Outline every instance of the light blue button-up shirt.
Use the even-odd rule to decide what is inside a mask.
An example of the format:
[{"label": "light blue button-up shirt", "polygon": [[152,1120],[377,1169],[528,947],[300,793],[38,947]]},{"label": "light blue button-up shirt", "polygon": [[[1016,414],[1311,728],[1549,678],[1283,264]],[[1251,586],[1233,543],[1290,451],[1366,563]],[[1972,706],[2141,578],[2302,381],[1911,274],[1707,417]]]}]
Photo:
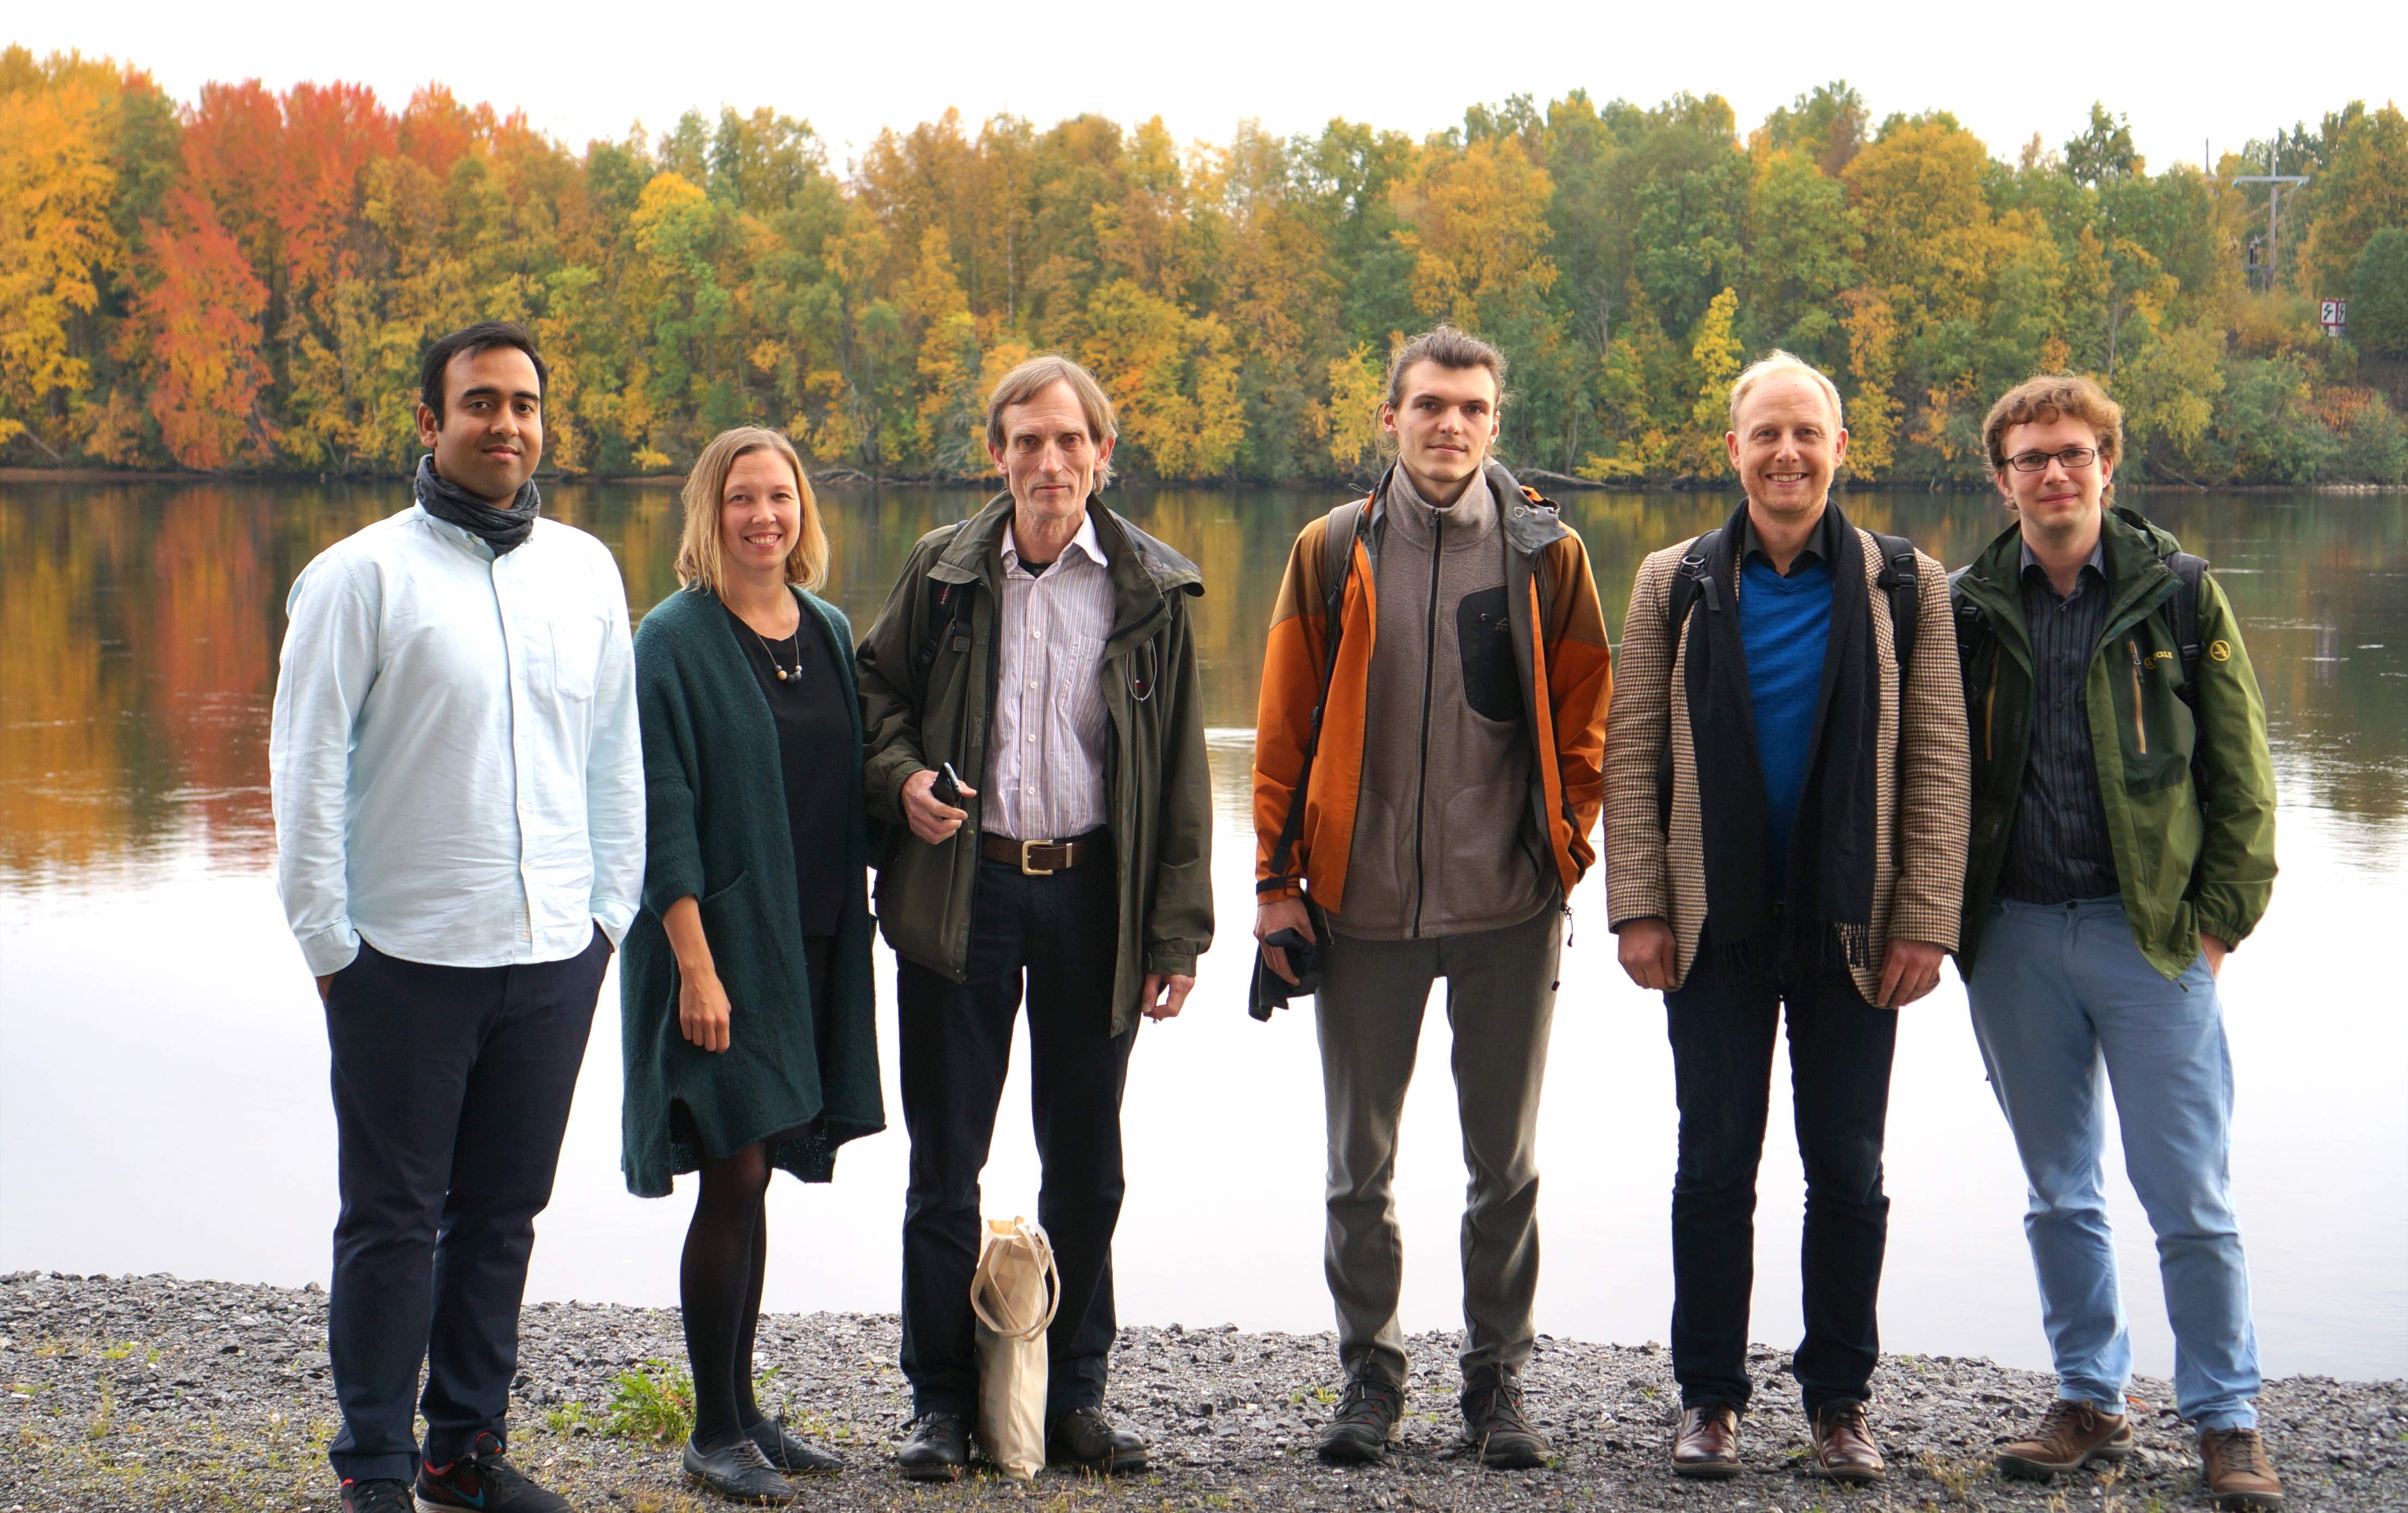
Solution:
[{"label": "light blue button-up shirt", "polygon": [[270,758],[280,899],[312,974],[328,975],[352,961],[363,935],[380,952],[409,961],[470,968],[563,960],[586,949],[597,921],[616,945],[638,908],[644,859],[644,793],[624,581],[607,546],[588,533],[542,518],[521,546],[497,557],[482,540],[412,505],[320,554],[293,584],[272,722]]}]

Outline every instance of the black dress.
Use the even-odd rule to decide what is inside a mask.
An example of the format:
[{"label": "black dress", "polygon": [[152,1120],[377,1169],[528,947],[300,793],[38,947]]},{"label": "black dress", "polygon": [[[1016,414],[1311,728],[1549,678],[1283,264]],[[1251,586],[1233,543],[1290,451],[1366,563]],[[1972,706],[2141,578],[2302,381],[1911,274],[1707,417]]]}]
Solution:
[{"label": "black dress", "polygon": [[842,857],[821,854],[833,839],[843,834],[847,787],[844,764],[853,759],[853,717],[834,659],[837,654],[820,616],[802,609],[795,634],[781,641],[768,640],[723,605],[771,711],[778,739],[783,788],[795,856],[801,929],[813,957],[813,977],[819,976],[824,939],[835,933],[845,899]]}]

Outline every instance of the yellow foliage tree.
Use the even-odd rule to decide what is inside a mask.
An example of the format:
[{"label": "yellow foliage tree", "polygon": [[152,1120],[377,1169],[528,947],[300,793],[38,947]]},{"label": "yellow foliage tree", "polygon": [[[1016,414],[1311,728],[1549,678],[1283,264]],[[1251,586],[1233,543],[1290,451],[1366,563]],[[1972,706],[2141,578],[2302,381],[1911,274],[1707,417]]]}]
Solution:
[{"label": "yellow foliage tree", "polygon": [[58,461],[62,451],[44,434],[54,412],[85,396],[91,364],[73,351],[69,331],[76,317],[95,310],[102,277],[121,265],[124,251],[108,214],[117,180],[108,163],[107,123],[117,79],[109,66],[68,55],[34,66],[22,49],[11,48],[9,75],[33,73],[39,84],[0,93],[0,445],[22,434]]},{"label": "yellow foliage tree", "polygon": [[1226,325],[1214,316],[1193,317],[1127,280],[1115,280],[1099,287],[1086,307],[1082,355],[1114,402],[1123,439],[1137,447],[1156,475],[1173,478],[1208,478],[1226,470],[1244,437],[1245,418],[1236,397],[1237,362]]},{"label": "yellow foliage tree", "polygon": [[1849,451],[1845,466],[1855,476],[1877,478],[1893,467],[1899,406],[1892,391],[1898,376],[1898,325],[1888,299],[1878,290],[1859,287],[1842,295],[1847,310],[1842,322],[1847,333],[1855,394],[1848,398],[1845,414],[1849,435]]},{"label": "yellow foliage tree", "polygon": [[1351,469],[1366,466],[1376,454],[1380,438],[1379,412],[1384,398],[1383,368],[1369,343],[1358,343],[1342,357],[1329,362],[1327,372],[1327,401],[1321,414],[1320,433],[1326,437],[1329,456],[1340,468]]},{"label": "yellow foliage tree", "polygon": [[980,359],[976,325],[952,261],[948,233],[933,224],[922,233],[919,266],[902,295],[902,310],[921,330],[918,356],[917,451],[934,472],[946,476],[975,474],[984,469],[982,393],[978,386]]},{"label": "yellow foliage tree", "polygon": [[1478,329],[1484,310],[1495,303],[1518,304],[1550,289],[1558,271],[1545,252],[1553,234],[1546,216],[1554,187],[1546,171],[1532,162],[1519,140],[1509,137],[1477,141],[1458,153],[1433,151],[1426,157],[1420,177],[1400,187],[1394,203],[1407,224],[1397,238],[1413,255],[1412,295],[1420,310],[1468,329]]},{"label": "yellow foliage tree", "polygon": [[1741,368],[1742,351],[1735,332],[1738,302],[1735,291],[1727,286],[1713,298],[1696,327],[1691,352],[1695,387],[1688,431],[1678,452],[1684,475],[1700,479],[1719,476],[1728,460],[1723,438],[1727,430],[1731,386]]}]

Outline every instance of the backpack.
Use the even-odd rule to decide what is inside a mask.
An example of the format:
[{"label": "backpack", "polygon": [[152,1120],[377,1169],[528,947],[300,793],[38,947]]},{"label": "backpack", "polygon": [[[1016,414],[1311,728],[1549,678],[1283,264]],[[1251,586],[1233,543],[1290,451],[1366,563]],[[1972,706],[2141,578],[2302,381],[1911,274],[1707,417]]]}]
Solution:
[{"label": "backpack", "polygon": [[[1915,548],[1906,537],[1872,532],[1884,562],[1873,585],[1886,594],[1893,632],[1894,655],[1902,688],[1912,664],[1919,617],[1920,571]],[[1718,586],[1704,570],[1720,540],[1722,526],[1698,536],[1683,557],[1671,586],[1668,617],[1675,649],[1688,617],[1701,594],[1713,610],[1722,607]],[[1659,756],[1657,775],[1658,820],[1669,834],[1673,780],[1671,747],[1669,740]]]},{"label": "backpack", "polygon": [[[2176,549],[2158,559],[2177,577],[2177,591],[2154,612],[2166,613],[2178,648],[2181,678],[2175,692],[2185,704],[2196,711],[2198,671],[2202,647],[2200,630],[2201,584],[2210,564],[2204,557]],[[1949,572],[1948,583],[1956,626],[1960,670],[1969,710],[1982,703],[1996,658],[1981,659],[1982,643],[1992,639],[1987,613],[1962,594],[1960,581],[1968,568]]]}]

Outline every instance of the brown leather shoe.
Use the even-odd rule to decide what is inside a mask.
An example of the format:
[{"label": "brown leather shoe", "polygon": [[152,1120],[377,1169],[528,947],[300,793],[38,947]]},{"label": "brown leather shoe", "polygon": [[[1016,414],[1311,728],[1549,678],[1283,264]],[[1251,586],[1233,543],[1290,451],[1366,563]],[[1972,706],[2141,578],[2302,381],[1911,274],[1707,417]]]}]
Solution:
[{"label": "brown leather shoe", "polygon": [[1671,1467],[1676,1476],[1702,1479],[1726,1479],[1740,1475],[1744,1469],[1739,1458],[1739,1431],[1737,1412],[1727,1405],[1684,1408],[1671,1454]]},{"label": "brown leather shoe", "polygon": [[2033,1436],[2004,1445],[1996,1455],[1996,1467],[2002,1476],[2043,1479],[2097,1463],[2121,1462],[2130,1454],[2134,1434],[2126,1415],[2108,1414],[2090,1403],[2059,1398],[2046,1410]]},{"label": "brown leather shoe", "polygon": [[2282,1487],[2267,1455],[2260,1435],[2253,1429],[2202,1430],[2200,1438],[2204,1480],[2213,1505],[2230,1513],[2278,1509],[2284,1505]]},{"label": "brown leather shoe", "polygon": [[1814,1474],[1842,1483],[1859,1485],[1880,1482],[1885,1478],[1885,1464],[1870,1434],[1861,1401],[1828,1405],[1810,1419]]}]

